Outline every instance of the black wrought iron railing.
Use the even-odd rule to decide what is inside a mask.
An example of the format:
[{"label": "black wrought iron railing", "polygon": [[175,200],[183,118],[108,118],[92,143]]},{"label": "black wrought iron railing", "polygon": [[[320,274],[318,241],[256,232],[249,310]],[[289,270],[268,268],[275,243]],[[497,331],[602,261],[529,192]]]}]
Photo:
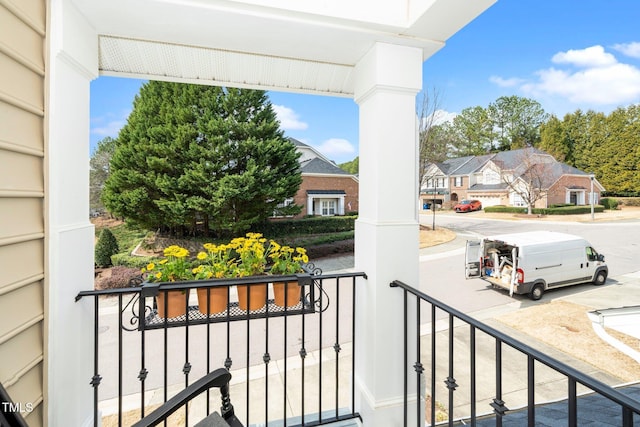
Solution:
[{"label": "black wrought iron railing", "polygon": [[[287,291],[298,286],[301,291],[298,296],[285,292],[284,301],[276,301],[271,282],[275,276],[253,277],[238,279],[157,284],[139,283],[124,289],[84,291],[77,295],[76,301],[91,300],[87,308],[93,315],[94,340],[87,352],[93,351],[94,373],[89,382],[93,388],[94,426],[108,418],[110,423],[120,426],[142,419],[155,408],[217,368],[224,367],[234,375],[229,389],[236,415],[244,425],[277,423],[284,426],[303,426],[322,425],[344,419],[359,418],[355,408],[355,300],[358,278],[365,277],[364,273],[327,274],[311,269],[311,274],[278,276]],[[218,409],[220,399],[207,391],[173,415],[179,420],[169,421],[169,425],[187,424],[204,418]],[[239,298],[238,288],[246,285],[269,289],[263,296]],[[172,312],[168,301],[171,293],[182,294],[180,314]],[[209,296],[222,290],[225,300],[224,309],[218,312]],[[206,295],[205,302],[196,302],[196,288]]]},{"label": "black wrought iron railing", "polygon": [[[426,406],[417,405],[417,426],[432,425],[439,424],[453,426],[463,425],[482,426],[488,425],[503,426],[503,421],[509,425],[567,425],[572,427],[593,419],[579,411],[593,411],[587,404],[577,405],[582,396],[600,396],[603,402],[589,415],[602,411],[607,419],[607,425],[632,426],[640,420],[640,402],[598,380],[443,303],[400,281],[393,281],[390,286],[400,288],[404,294],[404,365],[405,391],[404,395],[405,427],[407,423],[410,396]],[[563,410],[555,412],[552,424],[538,423],[536,415],[545,402],[537,402],[536,398],[543,387],[537,380],[537,374],[546,376],[550,372],[559,379],[553,381],[566,387],[558,401],[567,403]],[[512,376],[508,382],[517,382],[517,390],[504,390],[506,367]],[[481,339],[484,350],[493,347],[491,354],[481,356],[478,347]],[[410,375],[416,375],[416,390],[408,390]],[[445,323],[439,336],[436,325]],[[508,418],[517,412],[519,418]],[[514,368],[514,364],[520,364],[522,368]],[[490,362],[481,364],[481,358]],[[424,325],[431,327],[421,331]]]}]

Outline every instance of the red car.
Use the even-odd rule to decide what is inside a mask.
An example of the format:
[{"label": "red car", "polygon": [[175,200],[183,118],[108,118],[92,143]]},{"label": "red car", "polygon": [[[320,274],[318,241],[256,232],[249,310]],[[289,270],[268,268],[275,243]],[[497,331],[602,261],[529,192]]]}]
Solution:
[{"label": "red car", "polygon": [[453,209],[457,212],[459,213],[461,212],[465,212],[478,211],[482,209],[482,205],[480,201],[478,200],[462,200],[461,202],[455,205]]}]

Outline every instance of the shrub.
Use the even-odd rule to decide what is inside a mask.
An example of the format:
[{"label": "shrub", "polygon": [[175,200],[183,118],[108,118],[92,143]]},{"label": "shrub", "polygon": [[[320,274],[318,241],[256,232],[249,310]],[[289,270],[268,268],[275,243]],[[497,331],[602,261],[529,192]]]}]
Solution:
[{"label": "shrub", "polygon": [[618,203],[617,199],[613,198],[610,198],[606,197],[608,198],[603,198],[599,201],[604,207],[604,209],[610,210],[614,210],[618,208]]},{"label": "shrub", "polygon": [[[560,207],[556,208],[537,208],[533,209],[533,214],[544,215],[567,215],[586,214],[591,212],[591,207],[582,205],[582,206],[569,205],[569,206]],[[595,205],[594,208],[594,212],[603,212],[604,208],[602,205]]]},{"label": "shrub", "polygon": [[110,269],[110,274],[106,277],[102,277],[96,280],[95,286],[96,290],[109,289],[125,288],[130,286],[129,281],[133,278],[140,276],[140,269],[121,266],[117,266]]},{"label": "shrub", "polygon": [[95,264],[99,267],[107,267],[112,265],[111,257],[119,252],[118,244],[112,232],[108,228],[102,229],[102,231],[95,247]]},{"label": "shrub", "polygon": [[[583,206],[567,205],[567,206],[543,208],[536,208],[532,209],[532,214],[537,215],[564,215],[583,214],[590,213],[592,207],[588,206]],[[484,208],[485,212],[510,213],[526,214],[528,208],[503,206],[500,206],[493,206]],[[602,205],[594,206],[594,212],[601,212],[605,209]]]},{"label": "shrub", "polygon": [[124,253],[119,254],[112,255],[113,266],[122,266],[140,269],[147,266],[151,262],[157,262],[159,258],[150,256],[134,256]]},{"label": "shrub", "polygon": [[298,219],[271,221],[264,225],[259,231],[270,238],[286,236],[331,233],[350,231],[355,230],[355,224],[356,216],[345,216],[323,217],[317,216],[313,217]]},{"label": "shrub", "polygon": [[485,206],[484,211],[489,213],[493,212],[498,213],[527,213],[527,208],[525,207],[514,207],[501,205],[497,205],[495,206],[486,207]]}]

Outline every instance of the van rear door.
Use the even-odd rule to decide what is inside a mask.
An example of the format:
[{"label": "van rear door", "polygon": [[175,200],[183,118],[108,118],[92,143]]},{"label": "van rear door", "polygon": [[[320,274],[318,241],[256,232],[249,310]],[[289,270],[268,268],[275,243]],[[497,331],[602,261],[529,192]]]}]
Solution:
[{"label": "van rear door", "polygon": [[465,268],[465,276],[467,279],[472,278],[477,278],[482,276],[481,260],[482,248],[482,240],[468,240],[466,243]]}]

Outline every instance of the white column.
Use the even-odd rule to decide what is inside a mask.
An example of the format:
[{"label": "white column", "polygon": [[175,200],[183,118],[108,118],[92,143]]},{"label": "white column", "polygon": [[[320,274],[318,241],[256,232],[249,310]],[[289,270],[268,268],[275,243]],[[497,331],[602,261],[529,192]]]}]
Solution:
[{"label": "white column", "polygon": [[338,204],[337,211],[338,215],[344,215],[345,213],[345,197],[344,195],[340,195],[339,197],[338,195]]},{"label": "white column", "polygon": [[89,149],[90,81],[98,76],[97,35],[69,0],[52,0],[50,22],[46,155],[46,210],[45,215],[47,240],[45,298],[47,313],[45,319],[45,417],[48,426],[74,425],[79,426],[92,425],[93,401],[90,383],[93,373],[93,308],[91,300],[74,303],[74,298],[80,290],[93,289],[93,250],[94,228],[89,219]]},{"label": "white column", "polygon": [[[356,270],[365,272],[369,277],[358,288],[356,352],[357,356],[356,379],[359,399],[357,409],[361,412],[365,425],[375,427],[402,426],[404,349],[403,332],[403,291],[388,286],[395,278],[418,288],[419,228],[415,200],[418,194],[418,172],[417,120],[415,98],[422,85],[422,51],[418,49],[378,43],[363,58],[356,66],[356,83],[355,99],[360,108],[359,218],[356,223],[355,252]],[[415,373],[410,369],[409,412],[410,425],[415,425]],[[411,367],[415,361],[415,319],[410,330],[409,350]],[[413,305],[411,318],[416,319]]]},{"label": "white column", "polygon": [[315,213],[313,207],[313,199],[314,199],[312,195],[308,195],[307,198],[307,206],[306,211],[307,209],[307,215],[315,215]]}]

